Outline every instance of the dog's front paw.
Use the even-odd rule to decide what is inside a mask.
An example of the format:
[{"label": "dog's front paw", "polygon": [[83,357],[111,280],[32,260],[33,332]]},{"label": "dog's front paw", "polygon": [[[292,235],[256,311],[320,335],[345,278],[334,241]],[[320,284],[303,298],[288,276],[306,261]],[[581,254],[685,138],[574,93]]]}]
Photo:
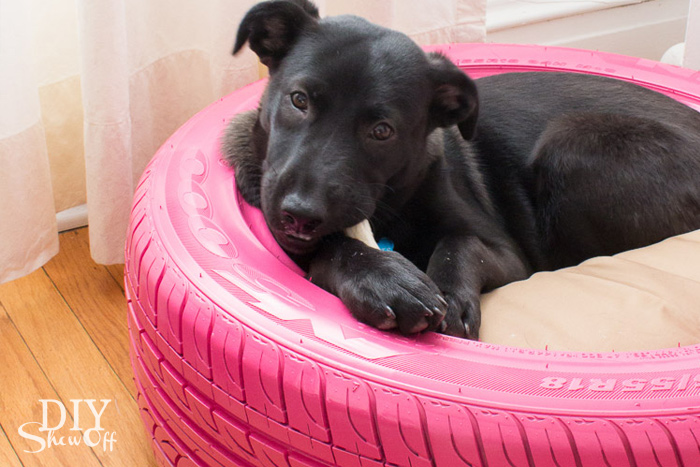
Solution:
[{"label": "dog's front paw", "polygon": [[357,319],[380,329],[390,329],[397,328],[403,334],[411,334],[423,331],[440,329],[447,307],[447,303],[432,280],[409,261],[396,252],[381,252],[376,250],[363,260],[362,270],[344,282],[338,291],[338,295]]},{"label": "dog's front paw", "polygon": [[478,293],[461,294],[451,294],[447,293],[445,297],[448,303],[446,315],[440,330],[445,334],[473,340],[477,340],[481,323],[480,296]]}]

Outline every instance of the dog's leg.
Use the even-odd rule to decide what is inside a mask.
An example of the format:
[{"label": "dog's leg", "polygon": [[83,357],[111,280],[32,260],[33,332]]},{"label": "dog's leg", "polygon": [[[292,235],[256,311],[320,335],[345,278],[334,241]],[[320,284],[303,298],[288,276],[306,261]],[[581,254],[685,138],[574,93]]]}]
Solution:
[{"label": "dog's leg", "polygon": [[395,252],[377,250],[355,239],[340,234],[326,239],[318,252],[308,265],[309,277],[312,282],[339,297],[357,319],[380,329],[398,328],[404,335],[438,328],[443,319],[447,304],[439,290],[429,277],[403,256]]},{"label": "dog's leg", "polygon": [[477,340],[481,320],[480,305],[480,294],[510,282],[527,278],[530,274],[529,268],[515,248],[505,243],[488,243],[476,236],[447,236],[440,241],[432,254],[427,270],[428,275],[441,291],[448,304],[447,311],[444,322],[444,333]]}]

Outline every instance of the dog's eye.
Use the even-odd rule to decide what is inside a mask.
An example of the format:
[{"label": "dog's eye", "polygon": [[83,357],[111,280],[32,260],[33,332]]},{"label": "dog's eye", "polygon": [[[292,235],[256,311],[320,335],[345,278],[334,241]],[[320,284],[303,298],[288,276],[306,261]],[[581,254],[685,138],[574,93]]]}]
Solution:
[{"label": "dog's eye", "polygon": [[380,141],[384,141],[392,137],[394,133],[393,128],[388,124],[383,122],[378,124],[372,129],[371,133],[371,137],[376,140]]},{"label": "dog's eye", "polygon": [[292,93],[290,97],[291,97],[291,101],[293,106],[298,109],[304,111],[308,110],[309,102],[308,96],[305,93],[297,91]]}]

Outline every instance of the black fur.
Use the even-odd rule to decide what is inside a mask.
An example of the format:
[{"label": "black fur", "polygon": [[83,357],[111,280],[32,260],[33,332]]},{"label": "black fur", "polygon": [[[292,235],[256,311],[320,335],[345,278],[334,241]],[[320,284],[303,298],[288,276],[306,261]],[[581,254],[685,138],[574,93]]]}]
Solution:
[{"label": "black fur", "polygon": [[239,27],[233,51],[235,55],[248,41],[251,49],[259,56],[262,63],[271,69],[275,69],[294,44],[302,32],[312,28],[319,18],[319,12],[315,5],[306,0],[289,0],[285,1],[271,1],[257,4],[246,14]]},{"label": "black fur", "polygon": [[[425,54],[407,36],[348,15],[319,20],[317,10],[307,1],[273,1],[255,5],[240,24],[235,52],[247,41],[271,71],[269,84],[258,111],[240,117],[229,127],[223,150],[236,172],[237,187],[248,202],[261,208],[276,240],[306,270],[314,283],[339,296],[358,319],[385,330],[396,326],[403,333],[435,330],[476,339],[480,323],[479,294],[535,272],[576,264],[585,259],[651,244],[669,236],[700,228],[700,114],[664,96],[631,84],[590,75],[551,73],[506,74],[473,81],[440,54]],[[343,229],[369,218],[377,237],[391,237],[397,252],[380,252],[342,234]]]}]

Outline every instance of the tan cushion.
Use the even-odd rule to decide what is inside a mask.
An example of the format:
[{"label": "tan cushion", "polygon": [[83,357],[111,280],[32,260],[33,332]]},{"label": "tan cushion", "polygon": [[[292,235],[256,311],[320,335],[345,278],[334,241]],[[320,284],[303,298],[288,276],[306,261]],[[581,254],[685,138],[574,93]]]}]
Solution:
[{"label": "tan cushion", "polygon": [[700,230],[671,238],[649,247],[622,253],[612,257],[598,257],[587,261],[578,266],[551,272],[538,273],[527,280],[510,284],[485,295],[482,301],[483,318],[480,339],[485,342],[520,347],[555,350],[590,351],[630,351],[660,349],[700,343]]}]

